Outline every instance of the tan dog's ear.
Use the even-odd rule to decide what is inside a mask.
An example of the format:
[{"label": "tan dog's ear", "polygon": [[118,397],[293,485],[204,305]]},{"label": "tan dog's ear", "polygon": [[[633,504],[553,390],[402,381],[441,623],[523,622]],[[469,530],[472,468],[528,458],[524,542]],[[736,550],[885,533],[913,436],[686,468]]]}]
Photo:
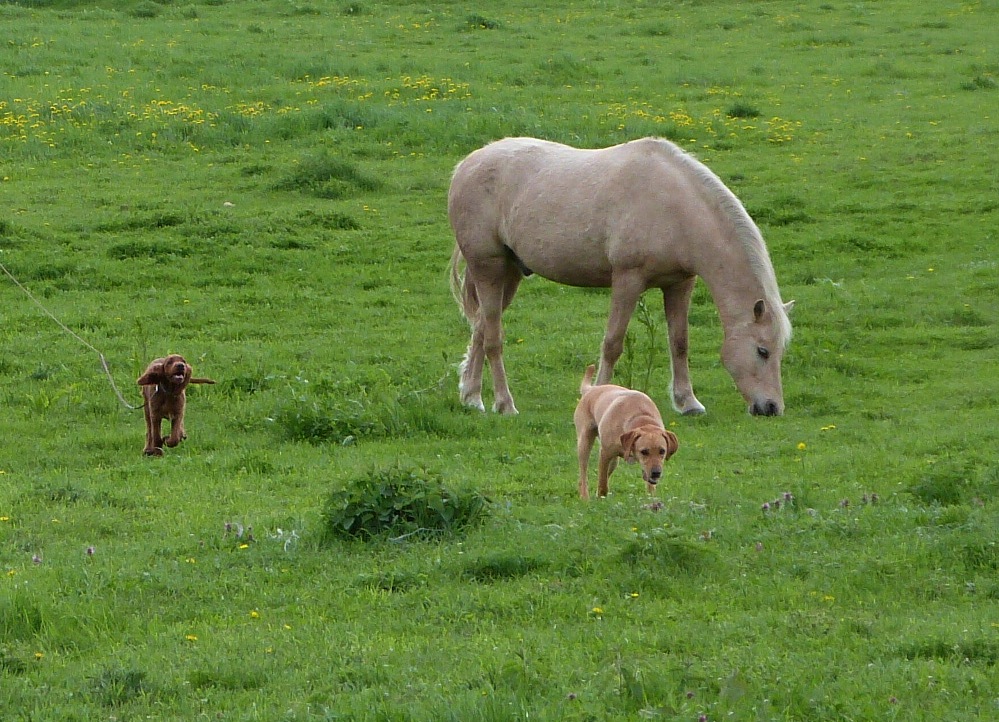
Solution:
[{"label": "tan dog's ear", "polygon": [[144,373],[144,374],[137,379],[137,385],[156,385],[162,381],[164,372],[164,367],[162,363],[154,363],[149,366]]},{"label": "tan dog's ear", "polygon": [[679,444],[678,441],[678,437],[671,431],[667,430],[663,430],[663,436],[665,440],[667,452],[666,455],[667,459],[677,452]]},{"label": "tan dog's ear", "polygon": [[636,428],[621,435],[620,439],[620,443],[622,447],[622,452],[623,458],[627,461],[631,460],[634,454],[634,446],[639,436],[639,432]]}]

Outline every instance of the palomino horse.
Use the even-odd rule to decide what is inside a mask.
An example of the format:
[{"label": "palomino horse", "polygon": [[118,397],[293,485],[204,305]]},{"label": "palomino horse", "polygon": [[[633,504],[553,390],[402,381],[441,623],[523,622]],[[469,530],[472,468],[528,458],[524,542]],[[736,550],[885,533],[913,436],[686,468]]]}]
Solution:
[{"label": "palomino horse", "polygon": [[602,345],[597,384],[608,383],[623,349],[628,324],[641,294],[650,287],[662,289],[671,357],[673,406],[684,415],[705,412],[694,394],[688,370],[688,310],[697,275],[704,280],[717,306],[724,333],[720,357],[753,414],[770,416],[784,413],[780,365],[792,328],[787,314],[794,302],[783,304],[765,242],[741,203],[711,170],[667,140],[646,138],[603,149],[586,150],[532,138],[506,138],[469,154],[455,169],[448,196],[448,214],[457,241],[450,264],[451,288],[472,328],[470,344],[460,368],[460,395],[464,404],[484,410],[481,395],[483,362],[487,357],[493,377],[494,411],[517,414],[503,367],[501,314],[509,306],[522,279],[531,272],[556,282],[581,287],[611,287],[611,309]]}]

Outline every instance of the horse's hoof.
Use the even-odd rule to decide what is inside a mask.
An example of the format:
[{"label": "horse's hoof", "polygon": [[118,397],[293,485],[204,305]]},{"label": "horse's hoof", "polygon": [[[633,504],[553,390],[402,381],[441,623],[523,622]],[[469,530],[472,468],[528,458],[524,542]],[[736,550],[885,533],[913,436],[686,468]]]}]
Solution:
[{"label": "horse's hoof", "polygon": [[493,411],[505,415],[515,415],[519,414],[512,400],[504,403],[494,403],[493,407]]},{"label": "horse's hoof", "polygon": [[702,415],[706,413],[706,409],[702,404],[697,403],[697,404],[682,410],[682,415],[689,416],[697,416]]},{"label": "horse's hoof", "polygon": [[485,412],[485,407],[480,397],[461,397],[461,403],[468,408],[477,410],[481,412]]}]

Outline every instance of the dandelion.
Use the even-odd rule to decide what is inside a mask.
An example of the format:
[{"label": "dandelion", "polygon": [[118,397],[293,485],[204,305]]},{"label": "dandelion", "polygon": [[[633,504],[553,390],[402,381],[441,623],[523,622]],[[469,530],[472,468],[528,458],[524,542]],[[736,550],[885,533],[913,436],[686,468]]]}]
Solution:
[{"label": "dandelion", "polygon": [[800,442],[796,445],[797,450],[801,451],[806,450],[807,446],[805,442]]},{"label": "dandelion", "polygon": [[185,636],[185,640],[192,642],[198,641],[198,637],[193,634],[189,634]]},{"label": "dandelion", "polygon": [[250,613],[250,617],[253,619],[257,619],[261,616],[257,610],[252,610]]},{"label": "dandelion", "polygon": [[34,656],[36,660],[40,660],[44,657],[44,653],[40,651],[36,651],[38,652],[35,652]]}]

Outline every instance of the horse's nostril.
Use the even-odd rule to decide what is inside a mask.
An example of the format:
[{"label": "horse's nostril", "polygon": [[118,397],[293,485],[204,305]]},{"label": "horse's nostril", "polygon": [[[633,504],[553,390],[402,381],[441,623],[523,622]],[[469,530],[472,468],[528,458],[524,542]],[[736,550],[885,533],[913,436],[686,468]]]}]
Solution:
[{"label": "horse's nostril", "polygon": [[752,405],[750,411],[752,415],[774,416],[780,415],[780,410],[777,402],[771,400],[764,403],[757,402]]}]

